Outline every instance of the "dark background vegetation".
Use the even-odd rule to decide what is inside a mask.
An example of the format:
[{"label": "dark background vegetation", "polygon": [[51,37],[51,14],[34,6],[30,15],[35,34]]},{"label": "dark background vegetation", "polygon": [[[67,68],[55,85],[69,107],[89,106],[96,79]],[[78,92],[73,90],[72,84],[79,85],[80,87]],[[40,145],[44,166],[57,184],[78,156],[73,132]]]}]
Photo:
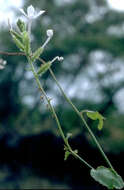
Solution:
[{"label": "dark background vegetation", "polygon": [[[55,63],[52,68],[58,80],[68,95],[80,110],[85,109],[96,110],[103,114],[106,119],[104,123],[104,127],[102,131],[97,130],[96,123],[88,121],[93,131],[118,173],[124,177],[123,165],[124,155],[124,95],[124,65],[123,61],[124,49],[124,14],[110,9],[105,0],[73,0],[66,2],[59,0],[29,0],[24,2],[24,6],[25,10],[31,4],[35,7],[46,10],[46,13],[33,24],[32,33],[33,37],[32,44],[33,49],[38,47],[46,40],[46,30],[50,28],[54,29],[54,36],[41,57],[45,60],[52,60],[56,55],[64,57],[64,63]],[[17,189],[24,188],[46,188],[57,189],[61,188],[70,189],[98,190],[104,188],[92,180],[86,166],[70,156],[66,163],[64,160],[64,147],[62,138],[61,138],[54,120],[47,109],[46,102],[40,100],[40,94],[33,78],[29,71],[25,57],[11,56],[1,56],[0,57],[8,61],[5,69],[0,71],[0,188],[13,188]],[[65,133],[70,132],[73,134],[70,143],[74,149],[78,149],[81,156],[89,161],[89,163],[95,167],[99,165],[106,165],[95,145],[79,119],[68,104],[63,98],[56,86],[49,73],[46,73],[41,80],[49,97],[53,98],[53,102]],[[13,42],[6,28],[0,27],[0,51],[18,51]],[[21,15],[16,9],[18,18]]]}]

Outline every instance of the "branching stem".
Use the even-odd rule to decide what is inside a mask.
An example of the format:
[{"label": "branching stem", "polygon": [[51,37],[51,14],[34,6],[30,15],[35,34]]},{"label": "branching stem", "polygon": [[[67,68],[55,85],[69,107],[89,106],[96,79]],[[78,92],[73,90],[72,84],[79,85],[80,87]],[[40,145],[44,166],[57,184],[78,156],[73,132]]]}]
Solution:
[{"label": "branching stem", "polygon": [[47,97],[46,93],[43,88],[41,84],[38,76],[36,72],[35,73],[35,69],[31,61],[30,62],[30,58],[28,56],[28,60],[31,67],[31,69],[35,78],[37,84],[39,89],[40,89],[47,102],[51,112],[52,112],[53,115],[55,119],[60,133],[63,139],[65,144],[67,147],[69,151],[74,157],[78,159],[86,165],[91,169],[93,169],[93,167],[89,164],[76,153],[74,153],[76,152],[72,150],[69,144],[67,139],[64,134],[58,118],[56,113],[54,107],[52,106],[50,101],[52,101]]},{"label": "branching stem", "polygon": [[[92,169],[93,167],[90,165],[78,155],[73,151],[68,143],[68,142],[62,130],[60,123],[53,107],[50,102],[50,101],[45,92],[42,86],[41,85],[40,81],[32,63],[30,60],[30,57],[28,57],[28,60],[31,67],[31,69],[34,75],[36,81],[39,88],[43,94],[46,100],[47,101],[51,111],[53,114],[55,119],[61,135],[63,139],[71,154],[87,165],[88,167]],[[55,81],[57,85],[67,102],[71,105],[73,109],[77,114],[83,122],[88,131],[92,137],[98,148],[106,162],[111,169],[115,171],[112,165],[102,149],[101,145],[100,145],[90,128],[85,120],[83,116],[80,112],[72,102],[67,96],[57,80],[51,68],[49,70],[51,75]],[[2,55],[15,56],[13,55],[20,56],[26,56],[26,54],[22,52],[6,52],[0,51],[1,56]],[[39,62],[40,60],[42,63],[46,63],[45,62],[43,59],[39,58]]]},{"label": "branching stem", "polygon": [[88,131],[92,137],[94,141],[102,155],[109,167],[113,170],[114,170],[114,169],[112,165],[102,149],[101,145],[99,143],[93,133],[85,120],[83,116],[80,112],[72,102],[67,96],[57,80],[51,68],[49,70],[52,77],[56,83],[61,92],[66,100],[72,107],[73,109],[77,114],[83,122]]}]

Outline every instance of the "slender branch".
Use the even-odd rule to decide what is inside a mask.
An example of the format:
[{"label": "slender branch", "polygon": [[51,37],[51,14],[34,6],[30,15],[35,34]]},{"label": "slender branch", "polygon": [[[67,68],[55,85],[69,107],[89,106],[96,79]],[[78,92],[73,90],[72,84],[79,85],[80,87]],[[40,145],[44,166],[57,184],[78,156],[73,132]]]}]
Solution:
[{"label": "slender branch", "polygon": [[51,75],[55,81],[58,87],[66,100],[72,107],[73,109],[77,114],[83,122],[85,125],[85,126],[92,137],[98,148],[106,162],[111,169],[114,170],[114,169],[112,165],[102,149],[101,145],[100,145],[95,136],[88,125],[83,116],[80,112],[72,102],[67,96],[62,88],[58,82],[51,68],[49,70]]},{"label": "slender branch", "polygon": [[[30,58],[28,58],[29,63],[32,69],[32,71],[36,80],[38,86],[41,91],[45,97],[51,110],[52,111],[56,121],[58,127],[61,135],[64,141],[72,155],[79,159],[79,160],[83,162],[91,169],[94,168],[90,165],[78,155],[73,151],[68,143],[68,142],[65,137],[63,132],[59,121],[54,109],[51,104],[50,101],[41,85],[40,81],[32,63],[30,60]],[[114,169],[102,149],[94,135],[87,124],[83,117],[80,113],[79,111],[71,101],[66,95],[58,82],[54,74],[50,68],[49,70],[52,76],[60,90],[64,97],[81,119],[84,123],[89,132],[97,145],[104,158],[110,167],[114,170]],[[10,56],[26,56],[26,54],[22,52],[6,52],[0,51],[0,54]],[[37,59],[43,63],[45,63],[45,62],[42,58]]]},{"label": "slender branch", "polygon": [[8,52],[0,51],[0,55],[14,56],[26,56],[25,53],[21,52]]},{"label": "slender branch", "polygon": [[62,128],[60,124],[59,120],[53,106],[52,106],[50,101],[52,101],[47,97],[46,93],[43,88],[41,84],[38,76],[36,72],[35,71],[34,67],[31,61],[30,60],[29,58],[28,61],[29,59],[29,63],[31,67],[33,73],[37,84],[39,88],[44,96],[48,104],[53,115],[55,119],[61,135],[64,141],[64,142],[68,148],[68,149],[72,155],[81,161],[91,169],[93,169],[93,167],[89,164],[77,154],[76,155],[75,151],[72,150],[68,142],[68,141],[65,136],[62,130]]}]

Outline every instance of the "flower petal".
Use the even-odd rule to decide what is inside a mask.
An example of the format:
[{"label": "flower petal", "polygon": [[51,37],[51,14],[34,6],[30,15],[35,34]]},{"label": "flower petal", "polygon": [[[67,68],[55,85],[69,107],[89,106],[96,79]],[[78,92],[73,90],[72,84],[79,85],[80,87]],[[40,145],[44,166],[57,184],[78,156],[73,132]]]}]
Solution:
[{"label": "flower petal", "polygon": [[36,18],[43,14],[45,11],[43,9],[42,11],[38,11],[40,12],[36,14],[35,17]]},{"label": "flower petal", "polygon": [[27,12],[28,18],[33,18],[35,15],[35,10],[33,6],[31,5],[27,8]]},{"label": "flower petal", "polygon": [[24,16],[28,17],[26,13],[25,13],[23,9],[19,8],[21,9],[19,9]]}]

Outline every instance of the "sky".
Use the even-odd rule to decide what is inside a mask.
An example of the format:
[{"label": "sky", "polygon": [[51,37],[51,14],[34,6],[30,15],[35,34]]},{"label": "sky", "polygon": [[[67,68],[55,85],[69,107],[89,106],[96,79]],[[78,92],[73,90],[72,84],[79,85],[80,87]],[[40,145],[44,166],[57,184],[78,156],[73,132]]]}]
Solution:
[{"label": "sky", "polygon": [[109,2],[108,3],[110,6],[111,7],[114,9],[118,10],[119,11],[124,11],[124,0],[105,0]]},{"label": "sky", "polygon": [[8,17],[9,18],[12,20],[14,17],[13,8],[20,8],[22,5],[22,0],[0,0],[0,22],[6,23],[4,24],[6,25],[8,21]]}]

